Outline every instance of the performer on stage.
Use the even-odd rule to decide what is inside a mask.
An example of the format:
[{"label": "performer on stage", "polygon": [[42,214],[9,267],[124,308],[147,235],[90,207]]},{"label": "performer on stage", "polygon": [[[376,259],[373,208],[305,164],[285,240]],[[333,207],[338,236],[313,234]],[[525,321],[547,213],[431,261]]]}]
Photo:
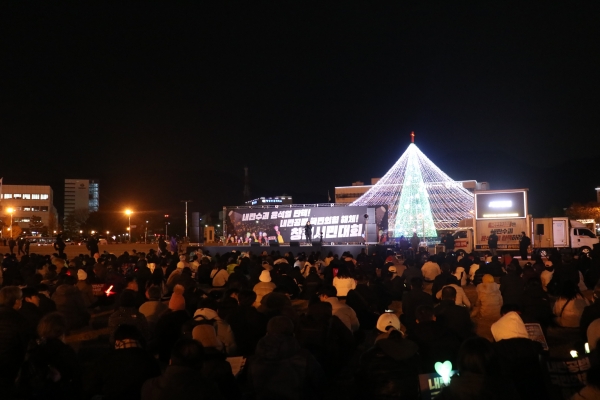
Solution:
[{"label": "performer on stage", "polygon": [[310,244],[312,239],[312,227],[309,220],[304,227],[305,232],[306,242]]}]

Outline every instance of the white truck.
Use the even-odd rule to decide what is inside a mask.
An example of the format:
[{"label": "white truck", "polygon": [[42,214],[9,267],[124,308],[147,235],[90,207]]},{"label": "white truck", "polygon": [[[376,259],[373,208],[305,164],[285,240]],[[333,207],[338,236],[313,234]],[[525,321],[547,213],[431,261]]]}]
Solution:
[{"label": "white truck", "polygon": [[462,220],[460,226],[453,234],[455,241],[455,253],[466,253],[489,250],[487,239],[493,230],[498,236],[498,251],[518,253],[519,248],[519,241],[524,231],[531,239],[532,253],[543,252],[552,249],[566,250],[578,253],[589,253],[595,244],[599,243],[599,239],[590,229],[580,222],[563,217],[545,218],[533,218],[529,216],[525,219],[514,219],[477,221],[474,225],[472,220]]},{"label": "white truck", "polygon": [[589,253],[595,244],[599,243],[598,237],[584,224],[574,220],[570,220],[566,217],[555,217],[553,218],[534,218],[531,220],[532,242],[532,247],[534,251],[543,252],[549,249],[570,249],[574,252],[585,253]]}]

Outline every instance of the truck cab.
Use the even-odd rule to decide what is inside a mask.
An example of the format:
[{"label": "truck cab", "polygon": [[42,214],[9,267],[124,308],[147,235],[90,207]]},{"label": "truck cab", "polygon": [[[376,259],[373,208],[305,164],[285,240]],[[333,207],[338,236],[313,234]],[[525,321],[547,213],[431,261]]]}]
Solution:
[{"label": "truck cab", "polygon": [[465,227],[463,228],[458,228],[453,234],[455,242],[455,253],[461,253],[466,254],[473,252],[474,240],[474,231],[472,227]]},{"label": "truck cab", "polygon": [[587,226],[580,222],[563,217],[556,217],[552,218],[536,218],[532,220],[532,248],[542,250],[554,248],[555,249],[570,249],[575,252],[589,253],[595,244],[599,243],[599,239]]}]

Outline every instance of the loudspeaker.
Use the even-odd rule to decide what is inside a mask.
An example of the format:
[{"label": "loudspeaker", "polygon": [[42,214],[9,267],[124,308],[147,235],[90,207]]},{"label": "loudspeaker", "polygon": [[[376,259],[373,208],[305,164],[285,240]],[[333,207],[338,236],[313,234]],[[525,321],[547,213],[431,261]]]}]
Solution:
[{"label": "loudspeaker", "polygon": [[192,212],[192,220],[190,238],[190,242],[193,243],[200,243],[201,241],[200,235],[199,220],[199,212]]},{"label": "loudspeaker", "polygon": [[369,223],[367,224],[366,225],[366,233],[367,231],[366,242],[370,243],[377,242],[377,237],[378,233],[377,226],[375,223]]},{"label": "loudspeaker", "polygon": [[300,247],[300,243],[298,242],[291,241],[290,243],[290,247]]},{"label": "loudspeaker", "polygon": [[536,224],[536,234],[539,235],[544,235],[544,224]]},{"label": "loudspeaker", "polygon": [[279,243],[275,240],[270,240],[269,242],[269,246],[272,247],[279,247]]},{"label": "loudspeaker", "polygon": [[251,247],[259,247],[262,245],[258,242],[253,242],[249,245],[251,245]]}]

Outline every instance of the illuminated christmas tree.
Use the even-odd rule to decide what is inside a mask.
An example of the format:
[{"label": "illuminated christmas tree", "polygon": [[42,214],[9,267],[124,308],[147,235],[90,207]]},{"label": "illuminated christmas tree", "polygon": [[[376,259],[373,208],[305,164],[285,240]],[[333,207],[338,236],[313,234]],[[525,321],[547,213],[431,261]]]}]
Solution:
[{"label": "illuminated christmas tree", "polygon": [[453,229],[457,227],[460,220],[472,217],[473,203],[473,194],[464,188],[462,183],[454,181],[427,158],[414,143],[414,133],[413,142],[389,171],[368,191],[350,205],[388,206],[388,228],[390,235],[395,237],[410,236],[415,232],[421,237],[437,237],[436,230]]}]

